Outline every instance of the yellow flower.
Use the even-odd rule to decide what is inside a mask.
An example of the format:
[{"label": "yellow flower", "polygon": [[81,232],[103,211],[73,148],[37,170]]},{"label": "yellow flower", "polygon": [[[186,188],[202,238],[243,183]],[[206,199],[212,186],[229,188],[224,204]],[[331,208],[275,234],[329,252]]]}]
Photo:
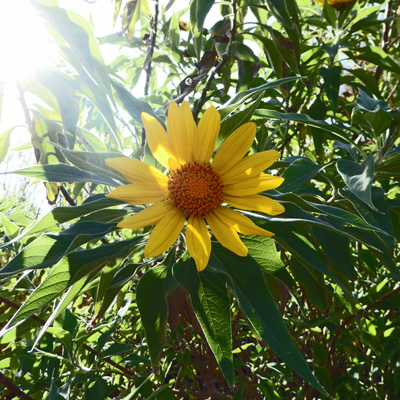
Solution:
[{"label": "yellow flower", "polygon": [[[327,0],[328,5],[337,9],[345,8],[348,4],[353,2],[354,0]],[[324,4],[324,0],[314,0],[319,4],[317,5],[323,6]],[[357,1],[359,0],[356,0]]]},{"label": "yellow flower", "polygon": [[224,141],[211,162],[216,140],[220,129],[220,115],[214,107],[208,108],[196,127],[188,102],[184,102],[180,108],[174,101],[170,103],[167,124],[167,133],[156,119],[148,114],[142,112],[142,119],[147,135],[148,145],[155,158],[169,171],[167,175],[147,164],[137,160],[123,157],[107,159],[105,163],[118,171],[132,183],[117,188],[106,196],[124,201],[132,205],[151,204],[147,208],[120,222],[117,227],[135,230],[155,224],[145,247],[144,256],[149,257],[158,256],[170,248],[176,241],[186,222],[186,244],[189,252],[196,262],[197,269],[201,271],[207,266],[211,251],[211,241],[207,223],[215,237],[224,247],[241,256],[247,256],[248,250],[237,234],[269,236],[274,234],[257,226],[248,218],[239,212],[227,207],[227,205],[244,210],[251,210],[276,215],[284,212],[284,207],[277,202],[257,193],[277,187],[283,182],[283,178],[261,173],[276,161],[279,155],[278,151],[266,151],[246,156],[255,138],[256,128],[255,123],[247,123],[238,128]]}]

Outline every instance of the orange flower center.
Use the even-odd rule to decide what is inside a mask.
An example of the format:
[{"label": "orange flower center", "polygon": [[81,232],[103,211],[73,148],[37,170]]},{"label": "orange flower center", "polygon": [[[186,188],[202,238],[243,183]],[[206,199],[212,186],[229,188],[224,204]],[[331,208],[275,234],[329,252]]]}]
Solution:
[{"label": "orange flower center", "polygon": [[196,162],[192,163],[190,162],[172,171],[168,185],[169,193],[171,200],[178,209],[182,210],[187,217],[194,216],[205,216],[217,208],[223,201],[223,193],[224,185],[220,176],[210,165],[203,163]]}]

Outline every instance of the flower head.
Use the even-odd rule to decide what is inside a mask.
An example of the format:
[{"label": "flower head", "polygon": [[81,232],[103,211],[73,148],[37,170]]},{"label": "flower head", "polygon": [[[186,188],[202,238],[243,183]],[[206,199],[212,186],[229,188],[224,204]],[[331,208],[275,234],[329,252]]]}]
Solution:
[{"label": "flower head", "polygon": [[176,241],[186,222],[186,244],[189,252],[196,262],[197,269],[201,271],[207,266],[211,251],[211,241],[208,226],[215,237],[224,247],[241,256],[247,256],[248,250],[240,239],[238,234],[269,236],[274,234],[256,226],[252,220],[228,206],[244,210],[252,210],[274,215],[284,212],[284,207],[277,202],[258,193],[277,187],[283,182],[283,178],[270,175],[262,172],[276,161],[279,155],[278,151],[266,151],[246,156],[255,138],[256,128],[255,123],[246,123],[234,131],[223,143],[211,161],[220,127],[220,115],[214,107],[208,108],[196,127],[188,102],[183,102],[181,108],[173,101],[169,108],[166,132],[159,122],[149,114],[143,113],[142,120],[146,131],[148,144],[155,158],[168,170],[167,174],[143,162],[125,157],[108,159],[106,163],[126,177],[132,183],[117,188],[106,196],[122,200],[133,205],[148,204],[147,208],[120,222],[117,226],[136,230],[148,226],[155,225],[146,244],[144,252],[146,257],[157,256],[169,249]]}]

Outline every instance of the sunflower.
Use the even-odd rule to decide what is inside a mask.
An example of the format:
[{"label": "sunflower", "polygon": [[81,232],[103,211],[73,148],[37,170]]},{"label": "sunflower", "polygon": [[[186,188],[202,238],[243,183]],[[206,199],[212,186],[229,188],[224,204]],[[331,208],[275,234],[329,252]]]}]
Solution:
[{"label": "sunflower", "polygon": [[142,112],[142,120],[146,131],[149,148],[158,162],[169,171],[165,173],[141,161],[124,157],[107,159],[105,163],[119,172],[132,183],[118,187],[106,196],[124,201],[132,205],[150,205],[143,210],[118,223],[118,227],[135,230],[155,224],[144,250],[144,256],[149,257],[158,256],[170,248],[175,242],[186,224],[186,243],[188,251],[194,259],[198,270],[202,270],[207,266],[211,251],[211,240],[208,226],[214,236],[222,245],[240,256],[247,256],[248,250],[239,237],[238,232],[247,235],[257,235],[271,237],[272,233],[257,226],[252,220],[230,207],[261,212],[271,215],[284,213],[284,207],[277,202],[258,193],[278,187],[284,179],[262,172],[276,161],[279,155],[278,151],[266,151],[246,156],[255,138],[256,126],[253,122],[244,124],[234,131],[223,143],[211,161],[220,127],[220,115],[214,107],[207,108],[197,127],[187,101],[179,107],[174,101],[170,103],[167,122],[167,134],[159,122],[151,115]]}]

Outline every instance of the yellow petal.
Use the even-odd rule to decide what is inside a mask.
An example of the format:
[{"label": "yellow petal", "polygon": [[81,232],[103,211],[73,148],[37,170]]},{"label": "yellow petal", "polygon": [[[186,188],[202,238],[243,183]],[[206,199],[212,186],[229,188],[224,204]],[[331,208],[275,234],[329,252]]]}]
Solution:
[{"label": "yellow petal", "polygon": [[247,179],[240,182],[235,183],[231,184],[225,186],[224,191],[225,194],[236,196],[244,196],[251,195],[262,192],[266,190],[274,189],[279,186],[284,180],[284,178],[270,175],[268,174],[262,174],[253,178]]},{"label": "yellow petal", "polygon": [[248,151],[254,141],[256,132],[256,125],[251,122],[241,126],[232,133],[223,143],[216,154],[213,160],[212,165],[217,172],[222,175],[223,173],[228,171],[239,162]]},{"label": "yellow petal", "polygon": [[214,212],[206,216],[207,222],[216,238],[222,245],[236,254],[240,256],[245,256],[249,253],[247,248],[240,239],[235,229],[230,226],[221,220]]},{"label": "yellow petal", "polygon": [[130,204],[134,205],[149,204],[156,203],[167,198],[169,194],[167,188],[156,184],[138,182],[118,187],[110,193],[106,195],[108,197],[118,199]]},{"label": "yellow petal", "polygon": [[195,136],[194,147],[194,155],[195,161],[203,162],[208,163],[214,151],[216,139],[220,130],[220,122],[221,118],[218,112],[215,107],[212,106],[206,110],[199,123],[198,128],[197,135]]},{"label": "yellow petal", "polygon": [[167,187],[168,183],[168,178],[162,172],[151,166],[138,160],[125,157],[119,157],[117,158],[106,159],[106,164],[119,172],[126,178],[133,183],[137,182],[141,182],[145,183],[148,182],[155,183],[162,187]]},{"label": "yellow petal", "polygon": [[171,158],[176,158],[172,151],[167,135],[164,129],[160,123],[152,116],[146,113],[142,113],[141,118],[146,132],[146,136],[147,142],[151,151],[153,155],[165,168],[169,168],[169,164],[168,160]]},{"label": "yellow petal", "polygon": [[228,225],[233,227],[237,231],[243,234],[250,235],[256,235],[270,237],[274,235],[273,233],[261,228],[255,224],[252,220],[240,213],[226,207],[220,206],[215,210],[215,214],[224,222]]},{"label": "yellow petal", "polygon": [[169,106],[168,112],[167,125],[168,140],[175,155],[177,160],[182,164],[194,161],[193,154],[193,146],[194,138],[197,133],[197,128],[188,102],[183,102],[180,108],[175,102],[172,101]]},{"label": "yellow petal", "polygon": [[187,224],[186,233],[186,242],[188,250],[191,255],[195,261],[198,271],[204,270],[208,264],[210,256],[211,250],[211,241],[207,226],[203,217],[190,217]]},{"label": "yellow petal", "polygon": [[154,204],[139,212],[134,215],[129,217],[118,223],[117,227],[124,228],[128,228],[133,230],[137,230],[144,227],[157,224],[163,217],[175,207],[170,201],[161,201],[161,202]]},{"label": "yellow petal", "polygon": [[280,153],[276,151],[265,151],[251,155],[244,158],[237,164],[231,169],[220,175],[223,181],[226,185],[242,181],[249,178],[254,177],[262,172],[273,164],[277,160],[280,155]]},{"label": "yellow petal", "polygon": [[256,195],[237,197],[228,195],[224,195],[223,200],[232,206],[241,209],[246,210],[259,211],[271,215],[277,215],[283,213],[285,210],[283,206],[279,203],[274,200],[262,195]]},{"label": "yellow petal", "polygon": [[149,238],[144,250],[144,255],[147,257],[154,257],[160,255],[171,247],[176,241],[185,223],[185,215],[181,211],[174,207],[171,211],[166,214],[157,224],[154,228]]}]

